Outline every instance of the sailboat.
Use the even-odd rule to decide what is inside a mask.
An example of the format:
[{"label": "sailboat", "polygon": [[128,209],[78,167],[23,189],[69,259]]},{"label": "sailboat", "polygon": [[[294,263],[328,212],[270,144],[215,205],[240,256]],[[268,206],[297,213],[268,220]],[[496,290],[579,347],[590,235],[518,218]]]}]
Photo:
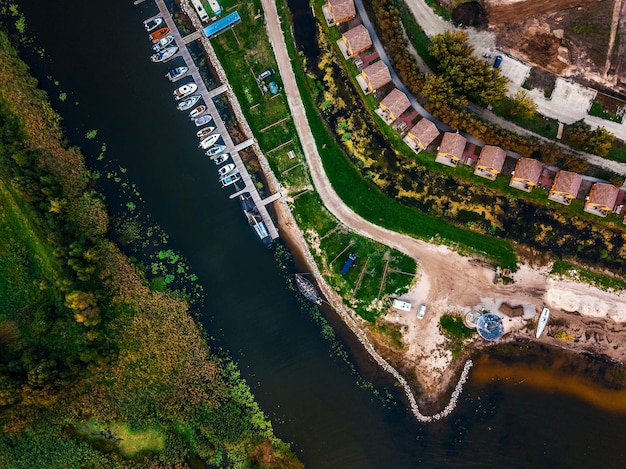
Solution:
[{"label": "sailboat", "polygon": [[315,287],[312,282],[302,275],[298,273],[295,274],[296,284],[299,290],[303,295],[306,299],[317,305],[321,304],[322,299],[319,293]]}]

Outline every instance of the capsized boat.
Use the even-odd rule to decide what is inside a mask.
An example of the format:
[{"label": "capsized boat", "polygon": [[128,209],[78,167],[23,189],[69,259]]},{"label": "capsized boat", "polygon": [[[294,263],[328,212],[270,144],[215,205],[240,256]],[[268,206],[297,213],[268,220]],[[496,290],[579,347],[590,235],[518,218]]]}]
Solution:
[{"label": "capsized boat", "polygon": [[171,81],[174,82],[178,80],[183,77],[188,70],[188,67],[184,66],[180,66],[170,70],[165,76],[167,78]]},{"label": "capsized boat", "polygon": [[226,149],[225,145],[216,145],[212,147],[205,153],[208,157],[213,157],[221,153]]},{"label": "capsized boat", "polygon": [[153,43],[157,42],[160,39],[166,36],[170,31],[171,30],[167,27],[163,27],[163,28],[158,29],[150,34],[150,38]]},{"label": "capsized boat", "polygon": [[295,277],[296,283],[298,290],[302,293],[305,298],[313,303],[318,305],[322,303],[322,299],[319,293],[315,287],[312,282],[302,275],[296,272]]},{"label": "capsized boat", "polygon": [[184,111],[189,109],[200,99],[200,95],[193,95],[178,103],[177,107],[180,111]]},{"label": "capsized boat", "polygon": [[234,163],[230,163],[223,166],[222,166],[218,169],[218,173],[220,177],[228,175],[230,172],[234,171],[236,167]]},{"label": "capsized boat", "polygon": [[229,155],[228,153],[224,153],[219,155],[214,158],[214,163],[219,166],[220,165],[229,159]]},{"label": "capsized boat", "polygon": [[206,114],[206,115],[201,116],[194,119],[194,121],[196,126],[200,126],[204,125],[208,123],[212,120],[212,116],[210,114]]},{"label": "capsized boat", "polygon": [[547,307],[544,307],[540,316],[537,326],[536,334],[536,338],[539,338],[544,330],[548,320],[550,311]]},{"label": "capsized boat", "polygon": [[147,32],[150,32],[154,30],[158,27],[163,23],[163,18],[159,17],[152,19],[144,22],[144,26]]},{"label": "capsized boat", "polygon": [[215,127],[211,126],[209,126],[198,131],[196,134],[199,137],[197,138],[203,139],[207,137],[212,133],[215,131]]},{"label": "capsized boat", "polygon": [[226,187],[240,180],[242,178],[241,177],[240,173],[236,172],[237,173],[227,175],[220,178],[219,180],[222,186],[222,187]]},{"label": "capsized boat", "polygon": [[157,52],[161,50],[170,45],[174,41],[174,37],[172,35],[168,35],[168,36],[162,38],[155,42],[152,48]]},{"label": "capsized boat", "polygon": [[197,90],[197,86],[195,83],[191,82],[181,86],[175,90],[174,90],[173,94],[176,100],[179,100],[185,98],[193,93]]},{"label": "capsized boat", "polygon": [[213,134],[201,141],[199,146],[203,149],[207,149],[214,145],[219,138],[220,138],[220,134],[218,133],[214,133],[216,134]]},{"label": "capsized boat", "polygon": [[200,105],[191,111],[189,115],[191,119],[194,119],[206,111],[206,109],[207,109],[205,105]]},{"label": "capsized boat", "polygon": [[163,62],[169,59],[178,51],[178,47],[176,46],[171,46],[173,47],[168,47],[156,53],[151,56],[151,60],[154,62]]}]

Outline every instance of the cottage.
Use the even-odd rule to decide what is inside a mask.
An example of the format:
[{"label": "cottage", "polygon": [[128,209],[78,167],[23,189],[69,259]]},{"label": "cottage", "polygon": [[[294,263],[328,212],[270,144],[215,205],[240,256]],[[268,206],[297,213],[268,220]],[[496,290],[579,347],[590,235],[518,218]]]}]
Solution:
[{"label": "cottage", "polygon": [[463,153],[467,142],[467,139],[458,133],[446,132],[438,149],[435,161],[452,167],[456,167],[463,157]]},{"label": "cottage", "polygon": [[595,183],[593,186],[587,199],[584,210],[589,213],[604,217],[610,212],[613,211],[618,195],[619,190],[614,185],[603,183]]},{"label": "cottage", "polygon": [[439,135],[439,131],[434,123],[426,118],[422,118],[418,123],[409,130],[407,136],[416,149],[425,150]]},{"label": "cottage", "polygon": [[548,197],[548,198],[556,202],[566,205],[570,205],[571,201],[576,198],[582,182],[582,176],[576,173],[562,170],[557,173]]},{"label": "cottage", "polygon": [[379,106],[392,122],[402,115],[411,105],[406,95],[401,91],[395,88],[380,102]]},{"label": "cottage", "polygon": [[350,57],[354,57],[372,46],[371,38],[366,28],[361,24],[345,32],[342,36],[342,40],[347,50],[347,55]]},{"label": "cottage", "polygon": [[506,156],[506,152],[497,146],[486,145],[482,149],[474,174],[493,180],[495,179],[502,169]]},{"label": "cottage", "polygon": [[538,182],[543,168],[543,164],[537,160],[529,158],[520,158],[517,163],[510,181],[510,186],[527,192],[531,192],[533,188]]},{"label": "cottage", "polygon": [[382,60],[373,63],[364,69],[361,74],[369,90],[373,92],[381,88],[391,82],[392,79],[388,68]]},{"label": "cottage", "polygon": [[352,19],[356,16],[356,12],[355,5],[353,0],[328,0],[327,8],[332,18],[333,23],[336,25],[348,21]]}]

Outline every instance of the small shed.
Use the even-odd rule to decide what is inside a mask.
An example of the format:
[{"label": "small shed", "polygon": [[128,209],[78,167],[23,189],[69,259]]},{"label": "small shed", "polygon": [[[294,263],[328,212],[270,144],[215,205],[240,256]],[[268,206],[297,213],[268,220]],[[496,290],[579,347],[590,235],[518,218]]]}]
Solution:
[{"label": "small shed", "polygon": [[543,164],[535,159],[522,157],[518,161],[510,181],[510,186],[530,193],[534,187],[538,182],[543,169]]},{"label": "small shed", "polygon": [[604,217],[614,209],[619,190],[614,185],[603,183],[597,183],[593,185],[587,200],[584,210],[589,213]]},{"label": "small shed", "polygon": [[439,131],[434,123],[424,117],[408,131],[408,136],[420,150],[425,150],[439,135]]},{"label": "small shed", "polygon": [[461,161],[465,147],[467,142],[466,138],[458,133],[450,132],[446,132],[438,149],[435,161],[449,166],[454,167]]},{"label": "small shed", "polygon": [[362,71],[361,74],[371,92],[373,92],[381,88],[391,82],[392,80],[389,70],[385,63],[381,60],[380,60],[371,64]]},{"label": "small shed", "polygon": [[411,105],[409,100],[405,94],[396,88],[395,88],[380,102],[379,106],[387,115],[393,122],[406,111]]},{"label": "small shed", "polygon": [[582,176],[573,172],[561,170],[557,174],[548,196],[550,200],[569,206],[572,200],[576,199],[579,190],[582,182]]},{"label": "small shed", "polygon": [[345,32],[342,36],[342,41],[345,43],[349,57],[353,57],[368,49],[372,46],[371,38],[367,29],[361,24]]},{"label": "small shed", "polygon": [[398,310],[405,311],[410,311],[413,305],[409,302],[404,301],[396,299],[393,302],[393,308]]},{"label": "small shed", "polygon": [[486,145],[482,149],[474,174],[493,180],[495,179],[502,169],[506,156],[506,152],[502,149],[496,146]]},{"label": "small shed", "polygon": [[328,0],[327,7],[332,17],[333,21],[336,25],[350,20],[356,16],[356,12],[355,5],[353,0]]}]

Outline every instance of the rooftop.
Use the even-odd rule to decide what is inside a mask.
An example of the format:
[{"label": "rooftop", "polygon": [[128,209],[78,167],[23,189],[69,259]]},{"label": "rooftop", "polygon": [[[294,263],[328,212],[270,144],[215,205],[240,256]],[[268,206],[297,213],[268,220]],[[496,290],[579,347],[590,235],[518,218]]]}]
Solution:
[{"label": "rooftop", "polygon": [[492,168],[497,171],[500,172],[503,166],[504,162],[506,158],[506,152],[500,148],[496,146],[486,145],[482,149],[478,163],[478,165],[488,168]]},{"label": "rooftop", "polygon": [[615,204],[619,190],[611,184],[601,183],[596,183],[593,187],[588,203],[608,207],[612,210]]},{"label": "rooftop", "polygon": [[577,194],[582,182],[582,176],[576,173],[568,171],[560,170],[557,175],[556,180],[551,190],[554,191],[572,195],[575,198]]},{"label": "rooftop", "polygon": [[353,18],[356,16],[356,11],[355,6],[353,0],[328,0],[329,5],[330,5],[334,21],[339,22]]},{"label": "rooftop", "polygon": [[515,169],[514,177],[517,179],[521,179],[529,181],[533,183],[537,183],[541,175],[543,168],[543,164],[536,159],[526,158],[520,158],[517,163]]},{"label": "rooftop", "polygon": [[447,155],[454,156],[458,158],[462,158],[465,146],[466,146],[467,140],[465,137],[457,133],[449,132],[445,132],[442,141],[439,148],[438,155]]},{"label": "rooftop", "polygon": [[390,114],[395,118],[399,117],[403,113],[411,106],[410,102],[406,95],[401,91],[395,88],[380,102],[380,106],[382,107]]},{"label": "rooftop", "polygon": [[369,33],[365,27],[361,23],[359,25],[345,32],[343,35],[344,40],[346,41],[348,45],[355,54],[367,49],[372,46],[372,42]]},{"label": "rooftop", "polygon": [[392,79],[388,68],[382,60],[373,63],[364,69],[362,73],[364,74],[369,81],[369,84],[372,90],[376,90],[387,84],[391,82]]},{"label": "rooftop", "polygon": [[428,147],[432,142],[436,138],[439,136],[439,131],[434,123],[427,119],[423,117],[416,125],[412,127],[409,133],[420,141],[424,147]]}]

